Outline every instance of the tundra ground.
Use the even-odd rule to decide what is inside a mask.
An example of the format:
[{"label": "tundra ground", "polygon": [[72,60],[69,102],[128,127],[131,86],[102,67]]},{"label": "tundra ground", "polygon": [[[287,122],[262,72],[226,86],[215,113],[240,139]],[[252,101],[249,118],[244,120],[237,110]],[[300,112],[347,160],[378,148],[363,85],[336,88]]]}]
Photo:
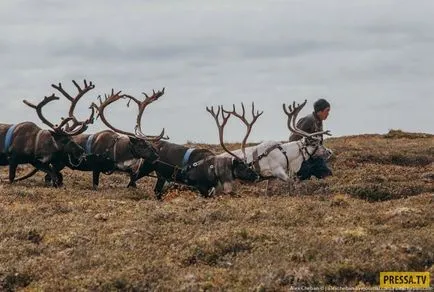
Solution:
[{"label": "tundra ground", "polygon": [[[298,286],[322,287],[326,286],[357,287],[378,286],[380,271],[429,271],[434,279],[434,135],[391,131],[385,135],[364,135],[326,139],[326,145],[336,153],[330,163],[335,175],[322,181],[314,179],[290,186],[278,181],[259,183],[255,185],[236,184],[237,196],[221,196],[209,199],[200,198],[197,193],[181,188],[172,188],[162,201],[155,201],[152,191],[155,178],[140,179],[137,189],[125,189],[129,178],[121,173],[102,177],[99,191],[91,190],[91,173],[64,170],[65,187],[58,189],[44,187],[42,173],[26,181],[10,185],[5,180],[7,168],[0,169],[3,181],[0,185],[0,290],[46,291],[65,290],[119,291],[173,290],[190,291],[204,290],[259,291],[285,291]],[[220,152],[219,146],[194,144]]]}]

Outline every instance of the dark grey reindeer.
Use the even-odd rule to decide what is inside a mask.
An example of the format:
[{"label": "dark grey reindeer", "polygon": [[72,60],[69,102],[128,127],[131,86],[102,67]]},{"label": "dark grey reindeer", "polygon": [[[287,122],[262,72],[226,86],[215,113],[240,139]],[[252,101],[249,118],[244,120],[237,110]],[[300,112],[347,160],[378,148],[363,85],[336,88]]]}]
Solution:
[{"label": "dark grey reindeer", "polygon": [[[208,197],[221,190],[226,193],[232,193],[232,182],[236,179],[252,182],[259,178],[258,174],[246,163],[245,159],[231,153],[226,147],[223,140],[224,128],[230,116],[224,114],[219,106],[216,114],[213,108],[206,108],[212,114],[216,121],[219,131],[219,136],[220,144],[224,150],[231,154],[233,157],[220,157],[211,151],[206,149],[196,149],[164,141],[158,141],[154,145],[159,155],[158,162],[160,166],[166,165],[165,172],[160,171],[156,168],[157,178],[157,182],[154,189],[157,198],[161,199],[164,185],[167,181],[184,184],[196,188],[202,196]],[[245,142],[250,132],[249,130],[243,140],[242,148],[245,148]],[[223,119],[221,125],[219,122],[220,113]],[[257,116],[261,115],[263,113],[258,113]],[[174,166],[171,170],[170,166]]]}]

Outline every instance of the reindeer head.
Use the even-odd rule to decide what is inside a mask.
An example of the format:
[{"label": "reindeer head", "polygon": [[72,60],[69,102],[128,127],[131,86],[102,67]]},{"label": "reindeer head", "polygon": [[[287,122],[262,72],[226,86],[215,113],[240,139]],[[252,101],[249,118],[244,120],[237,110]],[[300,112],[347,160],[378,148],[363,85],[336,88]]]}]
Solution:
[{"label": "reindeer head", "polygon": [[315,137],[303,137],[301,140],[301,144],[303,145],[302,149],[305,149],[307,156],[312,157],[320,157],[325,159],[328,160],[332,154],[332,150],[324,146],[322,138],[317,136],[313,136]]},{"label": "reindeer head", "polygon": [[[242,114],[237,113],[234,104],[232,111],[228,111],[224,109],[222,105],[218,106],[217,112],[214,111],[214,107],[206,107],[206,109],[214,118],[219,131],[219,136],[220,144],[225,151],[229,154],[235,158],[232,161],[232,172],[234,177],[242,180],[249,181],[255,181],[259,179],[259,174],[247,163],[247,159],[245,151],[245,148],[248,136],[250,135],[253,124],[257,121],[258,117],[263,114],[263,112],[255,111],[254,108],[254,103],[252,103],[252,114],[253,118],[251,122],[247,121],[245,114],[245,108],[242,102]],[[243,153],[243,157],[240,157],[229,151],[224,143],[223,135],[225,126],[231,115],[238,118],[245,124],[246,128],[246,133],[242,141],[241,148],[241,152]]]},{"label": "reindeer head", "polygon": [[[100,105],[92,104],[98,110],[98,115],[106,126],[118,133],[123,134],[128,136],[130,140],[131,151],[135,157],[144,159],[150,161],[154,161],[158,159],[158,155],[151,143],[159,141],[161,139],[168,139],[168,137],[164,137],[164,128],[159,136],[151,136],[143,134],[141,123],[143,113],[146,107],[164,94],[164,87],[163,90],[155,92],[149,97],[145,92],[145,100],[141,101],[132,96],[123,94],[121,96],[121,91],[115,93],[113,89],[110,95],[105,95],[105,99],[103,102],[100,96]],[[138,106],[139,110],[136,121],[135,132],[133,133],[121,130],[116,128],[108,122],[104,115],[104,111],[107,106],[120,99],[129,99],[127,106],[129,106],[130,101],[134,101]]]},{"label": "reindeer head", "polygon": [[315,157],[308,160],[303,161],[303,162],[300,169],[296,174],[297,176],[300,180],[304,180],[309,179],[312,175],[319,179],[321,179],[332,175],[332,171],[331,170],[328,166],[325,159],[321,157]]},{"label": "reindeer head", "polygon": [[83,148],[71,139],[72,136],[80,134],[87,130],[89,124],[92,124],[94,120],[94,109],[90,107],[91,111],[89,118],[83,121],[78,121],[74,114],[74,110],[78,102],[82,96],[95,87],[90,81],[89,85],[85,79],[83,89],[73,79],[73,83],[78,91],[77,95],[73,97],[66,92],[60,82],[58,85],[52,84],[52,87],[59,91],[63,95],[71,102],[67,119],[62,117],[60,125],[55,125],[43,116],[42,108],[50,102],[61,99],[53,93],[51,96],[45,96],[43,100],[39,104],[35,105],[23,99],[23,102],[36,110],[38,116],[42,122],[51,128],[51,133],[56,142],[60,152],[67,154],[71,158],[71,157],[80,161],[84,158],[85,151]]},{"label": "reindeer head", "polygon": [[237,159],[233,159],[232,164],[232,169],[233,177],[244,181],[253,182],[258,180],[259,178],[259,174],[247,163],[243,160]]}]

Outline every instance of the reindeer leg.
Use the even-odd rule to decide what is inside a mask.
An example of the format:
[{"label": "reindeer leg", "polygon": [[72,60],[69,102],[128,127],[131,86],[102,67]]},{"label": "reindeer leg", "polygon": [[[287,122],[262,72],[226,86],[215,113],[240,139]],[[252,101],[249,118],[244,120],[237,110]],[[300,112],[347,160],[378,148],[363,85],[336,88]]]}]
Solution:
[{"label": "reindeer leg", "polygon": [[146,162],[145,161],[136,173],[135,176],[135,181],[136,181],[140,179],[145,176],[148,176],[151,172],[155,170],[155,168],[153,164],[150,164]]},{"label": "reindeer leg", "polygon": [[199,192],[202,197],[206,198],[214,194],[215,188],[208,189],[200,188],[198,187]]},{"label": "reindeer leg", "polygon": [[288,181],[288,187],[289,195],[296,195],[297,193],[297,187],[300,181],[299,180],[296,176],[291,176]]},{"label": "reindeer leg", "polygon": [[130,181],[127,187],[136,187],[136,182],[141,178],[145,176],[147,176],[154,170],[152,169],[147,169],[145,170],[139,169],[138,173],[134,174],[130,174]]},{"label": "reindeer leg", "polygon": [[163,177],[158,176],[157,181],[154,188],[154,193],[157,199],[160,200],[162,199],[163,192],[162,192],[164,185],[166,181]]},{"label": "reindeer leg", "polygon": [[47,173],[51,178],[52,183],[54,187],[58,187],[59,185],[59,178],[58,173],[60,173],[60,172],[55,170],[51,165],[47,163],[43,163],[39,161],[33,161],[31,164],[35,167]]},{"label": "reindeer leg", "polygon": [[294,193],[295,189],[294,180],[291,180],[291,179],[286,182],[287,183],[288,195],[290,195]]},{"label": "reindeer leg", "polygon": [[214,196],[216,192],[216,188],[212,186],[202,185],[196,185],[195,187],[196,191],[199,191],[200,195],[205,198],[208,198]]},{"label": "reindeer leg", "polygon": [[265,192],[265,196],[269,195],[268,194],[269,180],[268,178],[266,181]]},{"label": "reindeer leg", "polygon": [[[56,161],[52,163],[52,168],[56,175],[58,179],[58,186],[63,186],[63,174],[61,172],[66,165],[63,163],[59,161]],[[47,182],[47,179],[46,180]]]},{"label": "reindeer leg", "polygon": [[144,164],[145,166],[143,166],[135,173],[131,173],[130,176],[130,181],[127,187],[137,187],[136,182],[141,178],[145,176],[148,176],[154,169],[146,166],[146,162]]},{"label": "reindeer leg", "polygon": [[127,186],[127,188],[133,187],[131,188],[137,188],[136,179],[134,174],[130,174],[130,181]]},{"label": "reindeer leg", "polygon": [[[44,179],[45,185],[50,186],[53,181],[50,173],[46,173]],[[58,186],[63,186],[63,174],[59,171],[57,171],[56,174],[58,181]]]},{"label": "reindeer leg", "polygon": [[[54,165],[52,166],[53,172],[54,172],[56,176],[58,181],[57,182],[57,186],[63,186],[63,174],[59,171],[64,168],[58,168]],[[50,182],[53,182],[52,178],[50,173],[47,173],[45,177],[45,183],[48,185],[50,185]]]},{"label": "reindeer leg", "polygon": [[13,161],[10,161],[9,168],[9,182],[12,184],[13,183],[16,176],[16,171],[18,164]]},{"label": "reindeer leg", "polygon": [[58,186],[63,186],[63,175],[60,171],[56,171],[56,173],[58,180]]},{"label": "reindeer leg", "polygon": [[95,170],[93,172],[93,190],[97,190],[99,184],[100,172],[101,171]]},{"label": "reindeer leg", "polygon": [[51,185],[52,181],[51,180],[51,175],[47,173],[46,174],[44,178],[44,181],[46,185],[47,186]]}]

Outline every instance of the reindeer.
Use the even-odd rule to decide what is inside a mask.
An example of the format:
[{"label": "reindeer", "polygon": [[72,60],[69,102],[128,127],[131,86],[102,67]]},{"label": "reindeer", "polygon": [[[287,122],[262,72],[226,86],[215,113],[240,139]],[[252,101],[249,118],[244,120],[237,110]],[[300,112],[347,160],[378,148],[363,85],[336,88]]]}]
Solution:
[{"label": "reindeer", "polygon": [[[232,182],[236,179],[252,182],[256,181],[259,177],[257,173],[246,163],[244,159],[234,154],[227,149],[223,141],[223,137],[224,127],[229,119],[229,115],[225,115],[219,106],[216,114],[213,107],[209,108],[207,107],[207,111],[215,118],[219,133],[220,144],[225,151],[227,151],[230,157],[221,157],[209,150],[192,148],[160,140],[153,144],[159,154],[159,158],[156,163],[156,167],[157,181],[154,190],[155,194],[158,199],[162,198],[164,185],[167,181],[172,182],[179,183],[193,187],[199,191],[202,196],[209,197],[223,189],[223,193],[232,193]],[[247,131],[241,147],[244,148],[248,136],[251,131]],[[220,113],[223,119],[220,124],[219,120]],[[144,172],[141,175],[150,175]],[[256,118],[260,116],[259,112]]]},{"label": "reindeer", "polygon": [[78,121],[73,114],[74,108],[81,97],[95,87],[90,81],[89,85],[84,79],[84,86],[82,89],[74,80],[72,81],[78,90],[78,94],[74,97],[70,96],[62,87],[61,82],[57,85],[52,84],[52,87],[61,92],[71,103],[68,118],[62,118],[60,125],[53,125],[42,113],[42,108],[49,103],[61,99],[53,94],[50,96],[46,96],[39,104],[35,105],[25,100],[22,101],[28,106],[35,109],[40,120],[45,124],[51,128],[51,130],[46,130],[42,129],[32,122],[24,122],[13,125],[11,124],[0,124],[0,143],[1,147],[0,160],[0,165],[9,165],[9,182],[13,183],[15,179],[17,166],[20,164],[30,163],[36,168],[42,170],[48,174],[55,187],[62,185],[62,179],[58,175],[55,170],[62,162],[64,154],[71,164],[79,165],[83,160],[85,150],[72,140],[73,136],[83,133],[94,120],[94,111],[92,108],[90,116],[86,121]]},{"label": "reindeer", "polygon": [[[312,174],[320,178],[331,175],[331,170],[324,164],[318,163],[318,159],[323,159],[331,156],[331,151],[322,145],[322,134],[331,135],[329,130],[309,134],[297,128],[296,123],[297,115],[305,105],[307,101],[306,99],[301,105],[296,105],[295,102],[287,107],[283,103],[283,108],[285,113],[288,117],[287,125],[290,131],[303,136],[302,140],[291,142],[283,143],[275,141],[267,141],[251,147],[234,151],[234,155],[242,153],[247,157],[247,161],[259,174],[262,180],[272,178],[276,178],[289,183],[291,178],[308,179]],[[240,119],[247,125],[244,115],[236,115],[235,110],[231,112],[225,111],[227,113],[236,116]],[[221,153],[219,157],[227,157],[228,153]]]},{"label": "reindeer", "polygon": [[[56,170],[58,174],[66,166],[74,170],[87,171],[92,171],[93,175],[93,190],[98,189],[100,174],[103,173],[108,175],[116,171],[125,172],[130,175],[130,181],[126,187],[136,187],[136,182],[140,176],[140,170],[153,171],[154,169],[153,165],[158,158],[157,154],[150,142],[155,142],[164,138],[164,128],[159,136],[148,136],[143,134],[141,124],[142,116],[146,107],[164,94],[164,87],[163,90],[155,92],[149,97],[145,92],[145,100],[141,101],[129,95],[121,94],[121,91],[115,93],[113,89],[110,95],[105,94],[105,101],[99,96],[100,105],[92,104],[92,108],[96,109],[101,120],[110,130],[105,130],[92,134],[83,134],[75,136],[73,140],[84,149],[86,154],[86,159],[78,165],[70,163],[69,159],[64,155],[63,164],[59,164]],[[107,106],[119,100],[127,98],[133,100],[138,104],[139,110],[136,121],[135,133],[124,131],[113,126],[107,119],[104,113]],[[23,179],[35,174],[37,170],[23,177]],[[51,177],[46,177],[47,181]]]},{"label": "reindeer", "polygon": [[[156,92],[153,89],[153,93],[150,97],[144,92],[145,99],[140,101],[132,96],[124,94],[120,95],[120,91],[115,94],[113,89],[111,95],[107,96],[104,102],[100,100],[100,105],[92,104],[98,110],[98,114],[102,122],[112,131],[103,131],[94,136],[94,142],[89,142],[90,137],[86,138],[86,142],[89,146],[89,152],[110,160],[113,162],[109,170],[104,170],[107,172],[119,171],[128,173],[130,176],[130,181],[126,187],[136,187],[136,181],[144,175],[140,175],[142,169],[150,170],[154,170],[154,165],[159,157],[151,143],[156,142],[162,139],[169,139],[164,136],[165,129],[157,136],[144,135],[141,124],[144,109],[150,104],[155,101],[165,93],[165,87],[161,90]],[[128,106],[131,100],[137,103],[139,111],[136,120],[135,132],[133,133],[118,129],[108,122],[104,114],[105,108],[110,104],[121,99],[129,99]],[[100,170],[93,168],[93,184],[97,186],[100,172],[105,172]]]}]

